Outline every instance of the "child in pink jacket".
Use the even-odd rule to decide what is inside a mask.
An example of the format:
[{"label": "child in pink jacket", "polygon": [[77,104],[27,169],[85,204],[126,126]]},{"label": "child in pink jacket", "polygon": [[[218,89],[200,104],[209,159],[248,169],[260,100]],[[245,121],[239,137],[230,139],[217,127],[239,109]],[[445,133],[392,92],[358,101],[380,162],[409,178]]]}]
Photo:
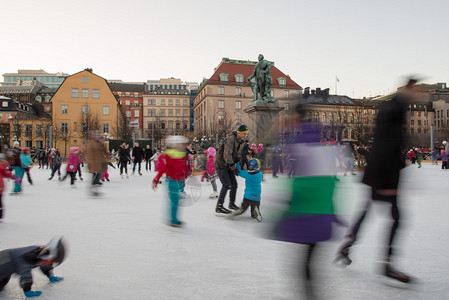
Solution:
[{"label": "child in pink jacket", "polygon": [[6,155],[2,153],[0,153],[0,221],[3,217],[3,212],[2,195],[5,187],[3,178],[12,178],[12,173],[11,173],[9,165],[6,159]]},{"label": "child in pink jacket", "polygon": [[79,149],[78,147],[71,147],[70,150],[70,154],[68,158],[66,172],[65,176],[61,179],[61,181],[65,180],[65,179],[69,174],[71,178],[71,186],[74,187],[75,180],[78,169],[80,164]]},{"label": "child in pink jacket", "polygon": [[213,193],[208,197],[211,199],[217,199],[218,197],[217,189],[216,180],[218,177],[214,164],[215,157],[216,153],[216,149],[212,147],[209,147],[207,151],[208,158],[207,163],[207,173],[213,189]]}]

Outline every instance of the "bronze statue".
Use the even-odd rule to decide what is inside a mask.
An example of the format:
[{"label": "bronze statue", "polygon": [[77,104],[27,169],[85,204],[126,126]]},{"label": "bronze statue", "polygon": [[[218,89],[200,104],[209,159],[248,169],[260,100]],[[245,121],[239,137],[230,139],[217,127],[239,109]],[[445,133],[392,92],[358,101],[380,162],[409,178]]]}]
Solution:
[{"label": "bronze statue", "polygon": [[[265,60],[263,55],[259,53],[258,60],[259,60],[256,64],[252,75],[247,78],[247,81],[252,90],[254,95],[254,99],[250,103],[258,102],[267,103],[277,102],[277,99],[271,96],[272,79],[271,74],[271,68],[273,65],[273,63]],[[255,77],[255,82],[251,81]]]}]

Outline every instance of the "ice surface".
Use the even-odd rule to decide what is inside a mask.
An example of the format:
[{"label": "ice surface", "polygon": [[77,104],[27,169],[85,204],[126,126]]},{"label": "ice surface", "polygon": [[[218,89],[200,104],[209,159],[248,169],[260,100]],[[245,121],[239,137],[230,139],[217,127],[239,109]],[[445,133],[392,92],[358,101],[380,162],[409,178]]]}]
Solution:
[{"label": "ice surface", "polygon": [[[104,196],[95,198],[88,195],[89,173],[84,173],[84,181],[76,181],[77,189],[71,189],[68,177],[65,182],[48,181],[49,171],[34,167],[31,172],[35,183],[32,187],[24,180],[24,194],[16,196],[8,195],[12,184],[9,180],[4,196],[5,214],[4,222],[0,224],[0,249],[4,249],[46,243],[53,237],[63,235],[69,247],[68,259],[55,270],[55,275],[65,277],[64,282],[52,284],[37,270],[33,271],[34,281],[33,290],[43,290],[42,299],[302,299],[303,286],[298,277],[297,265],[303,246],[285,243],[262,238],[277,207],[285,200],[283,184],[288,182],[287,178],[272,179],[270,174],[264,177],[261,211],[265,219],[261,224],[246,215],[232,220],[214,215],[216,201],[207,199],[212,190],[210,183],[203,183],[199,201],[182,208],[182,219],[187,225],[183,228],[172,228],[165,225],[167,212],[166,183],[161,184],[156,192],[151,190],[151,181],[156,173],[148,172],[122,180],[116,170],[111,170],[111,181],[100,188]],[[449,202],[447,191],[449,172],[426,163],[420,170],[414,165],[404,170],[400,203],[402,211],[398,243],[400,254],[396,262],[398,268],[419,278],[421,283],[412,289],[400,289],[387,285],[378,278],[378,264],[385,240],[384,232],[385,220],[379,212],[385,211],[385,207],[373,207],[360,233],[361,238],[352,251],[353,264],[344,270],[332,264],[335,252],[342,239],[343,230],[338,229],[340,236],[319,246],[314,275],[321,277],[319,292],[323,299],[448,299],[449,295],[448,222]],[[336,200],[338,209],[345,214],[351,214],[367,199],[369,190],[360,183],[360,175],[349,177],[340,176]],[[0,294],[0,299],[25,299],[15,276]],[[240,178],[237,199],[242,199],[244,183]]]}]

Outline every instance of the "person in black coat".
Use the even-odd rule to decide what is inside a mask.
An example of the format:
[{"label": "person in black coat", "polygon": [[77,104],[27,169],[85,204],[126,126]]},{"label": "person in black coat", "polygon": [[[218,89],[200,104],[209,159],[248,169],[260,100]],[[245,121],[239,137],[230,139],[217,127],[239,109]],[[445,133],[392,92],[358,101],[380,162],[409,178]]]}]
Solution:
[{"label": "person in black coat", "polygon": [[127,165],[131,158],[130,157],[130,152],[128,146],[127,146],[125,141],[122,141],[118,151],[118,158],[120,166],[120,174],[123,179],[123,170],[125,170],[125,173],[128,178],[127,168]]},{"label": "person in black coat", "polygon": [[138,165],[138,171],[139,175],[142,175],[141,170],[141,164],[142,160],[144,157],[144,152],[142,148],[140,146],[138,142],[137,143],[136,141],[135,146],[132,151],[133,161],[133,174],[135,173],[136,165]]},{"label": "person in black coat", "polygon": [[[402,147],[404,140],[403,126],[405,125],[405,115],[409,104],[413,98],[416,80],[411,79],[403,91],[401,91],[389,101],[382,104],[377,117],[374,138],[374,143],[367,160],[367,167],[362,182],[371,187],[371,200],[378,201],[391,204],[391,211],[389,215],[392,219],[392,225],[384,255],[385,256],[384,275],[407,284],[411,280],[409,276],[394,269],[391,265],[391,259],[394,253],[395,234],[399,226],[400,217],[397,197],[398,193],[398,187],[400,176],[400,170],[406,166],[402,154]],[[348,236],[348,240],[339,251],[339,257],[336,259],[342,259],[346,264],[350,264],[349,253],[350,248],[356,240],[358,231],[371,205],[372,201],[368,201],[364,210],[353,226],[351,232]]]},{"label": "person in black coat", "polygon": [[144,157],[146,164],[146,171],[150,170],[151,172],[151,157],[153,156],[153,152],[149,145],[147,145],[145,150],[144,151]]}]

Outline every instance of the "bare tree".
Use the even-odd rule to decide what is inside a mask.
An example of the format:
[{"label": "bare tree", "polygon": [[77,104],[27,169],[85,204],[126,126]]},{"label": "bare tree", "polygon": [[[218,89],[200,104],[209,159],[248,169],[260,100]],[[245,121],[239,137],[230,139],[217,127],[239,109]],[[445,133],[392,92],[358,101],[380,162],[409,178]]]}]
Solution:
[{"label": "bare tree", "polygon": [[355,107],[351,124],[351,128],[353,133],[354,138],[356,139],[359,144],[367,144],[372,136],[372,132],[369,125],[369,119],[364,106],[359,102]]},{"label": "bare tree", "polygon": [[86,112],[81,111],[81,116],[80,122],[81,128],[81,130],[80,130],[83,141],[84,142],[88,141],[90,137],[90,134],[94,132],[99,132],[101,129],[101,122],[99,117],[98,114],[93,115],[90,111]]},{"label": "bare tree", "polygon": [[116,129],[114,129],[114,135],[117,136],[118,139],[127,140],[131,139],[132,137],[133,129],[129,124],[129,120],[120,114],[119,116],[118,125]]},{"label": "bare tree", "polygon": [[152,123],[149,124],[149,127],[146,132],[146,136],[151,139],[154,139],[153,144],[154,142],[153,148],[154,146],[155,145],[160,145],[163,138],[165,138],[166,134],[166,128],[161,128],[167,124],[161,122],[161,117],[159,116],[155,116]]},{"label": "bare tree", "polygon": [[54,131],[59,131],[57,135],[61,138],[60,139],[64,144],[64,157],[67,157],[67,145],[70,140],[74,135],[75,129],[72,128],[68,126],[64,128],[62,128],[62,126],[58,128]]},{"label": "bare tree", "polygon": [[54,144],[54,149],[55,148],[57,148],[58,141],[59,142],[61,139],[61,132],[60,127],[61,129],[62,124],[57,118],[53,118],[51,125],[52,126],[52,130],[51,134],[52,142],[53,145],[50,145],[50,148],[52,148]]}]

